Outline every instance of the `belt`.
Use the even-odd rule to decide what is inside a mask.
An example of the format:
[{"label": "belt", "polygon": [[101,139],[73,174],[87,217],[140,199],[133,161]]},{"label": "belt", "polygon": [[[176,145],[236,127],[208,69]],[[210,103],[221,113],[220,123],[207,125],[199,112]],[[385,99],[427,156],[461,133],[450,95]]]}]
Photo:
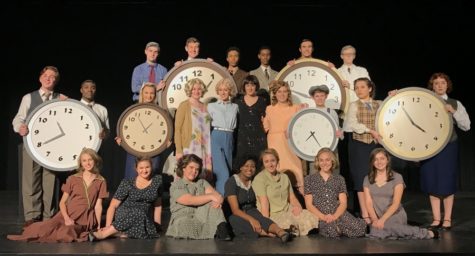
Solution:
[{"label": "belt", "polygon": [[233,132],[233,130],[232,129],[228,129],[219,127],[213,127],[214,130],[223,131],[229,132]]}]

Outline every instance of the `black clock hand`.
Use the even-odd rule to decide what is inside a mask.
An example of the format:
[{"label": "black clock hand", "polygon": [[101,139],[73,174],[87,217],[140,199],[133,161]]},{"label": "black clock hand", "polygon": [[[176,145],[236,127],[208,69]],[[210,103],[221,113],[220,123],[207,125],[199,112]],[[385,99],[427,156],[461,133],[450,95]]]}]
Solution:
[{"label": "black clock hand", "polygon": [[321,146],[314,134],[316,132],[312,133],[312,136],[319,146],[320,148]]},{"label": "black clock hand", "polygon": [[408,118],[410,120],[411,124],[420,130],[425,133],[426,131],[420,127],[420,126],[416,124],[408,113],[403,106],[402,108],[405,114]]},{"label": "black clock hand", "polygon": [[310,98],[308,99],[312,98],[308,95],[297,91],[293,91],[291,92],[305,98]]},{"label": "black clock hand", "polygon": [[307,142],[309,138],[310,139],[313,135],[313,132],[311,130],[310,132],[310,136],[306,139]]},{"label": "black clock hand", "polygon": [[154,122],[150,123],[147,127],[146,126],[144,131],[147,133],[148,133],[148,129],[153,123]]},{"label": "black clock hand", "polygon": [[212,79],[206,86],[206,90],[208,90],[209,87],[213,81]]},{"label": "black clock hand", "polygon": [[148,132],[140,118],[141,117],[136,118],[138,119],[140,123],[144,130],[142,131],[148,134]]}]

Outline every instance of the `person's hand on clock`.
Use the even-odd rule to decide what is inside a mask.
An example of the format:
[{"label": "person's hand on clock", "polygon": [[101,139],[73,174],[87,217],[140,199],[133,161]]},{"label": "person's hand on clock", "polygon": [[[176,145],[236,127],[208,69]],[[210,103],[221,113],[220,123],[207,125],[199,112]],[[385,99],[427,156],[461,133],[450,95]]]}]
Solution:
[{"label": "person's hand on clock", "polygon": [[342,138],[344,134],[342,130],[338,129],[335,131],[335,133],[336,137],[341,138]]},{"label": "person's hand on clock", "polygon": [[328,61],[327,62],[327,66],[330,68],[335,68],[335,66],[332,62]]},{"label": "person's hand on clock", "polygon": [[162,90],[165,86],[165,82],[162,80],[157,84],[156,85],[156,91]]},{"label": "person's hand on clock", "polygon": [[69,99],[69,97],[65,95],[61,94],[59,96],[60,101],[61,100],[65,100]]},{"label": "person's hand on clock", "polygon": [[28,126],[27,125],[23,123],[23,124],[20,125],[19,130],[18,132],[20,136],[26,136],[29,132]]},{"label": "person's hand on clock", "polygon": [[375,140],[379,143],[381,142],[382,138],[382,136],[375,130],[370,130],[370,133]]},{"label": "person's hand on clock", "polygon": [[344,87],[349,89],[350,87],[350,85],[349,81],[345,80],[342,80],[342,83]]},{"label": "person's hand on clock", "polygon": [[287,66],[291,66],[295,64],[296,60],[294,59],[292,60],[291,60],[287,62]]},{"label": "person's hand on clock", "polygon": [[177,161],[183,157],[183,153],[177,153],[176,152],[175,157]]},{"label": "person's hand on clock", "polygon": [[120,147],[122,140],[121,138],[117,136],[116,138],[115,136],[115,140],[118,146],[119,145]]},{"label": "person's hand on clock", "polygon": [[447,104],[445,106],[447,111],[453,114],[457,111],[451,106],[453,105]]}]

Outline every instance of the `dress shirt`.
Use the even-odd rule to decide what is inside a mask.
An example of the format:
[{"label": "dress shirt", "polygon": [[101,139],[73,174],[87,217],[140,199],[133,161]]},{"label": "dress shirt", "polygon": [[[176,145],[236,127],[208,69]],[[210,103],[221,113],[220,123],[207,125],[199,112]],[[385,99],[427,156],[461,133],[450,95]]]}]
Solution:
[{"label": "dress shirt", "polygon": [[[358,134],[369,133],[370,129],[363,124],[358,122],[357,117],[358,104],[357,106],[358,101],[355,101],[350,103],[349,110],[343,125],[343,130],[346,132],[354,132]],[[364,104],[373,102],[370,100],[366,102],[365,101],[359,100],[360,101]]]},{"label": "dress shirt", "polygon": [[[140,90],[143,84],[149,81],[150,69],[150,63],[145,62],[135,67],[132,75],[131,88],[131,89],[133,93],[133,100],[137,102],[140,91]],[[155,81],[152,83],[158,84],[165,76],[167,72],[166,68],[160,64],[156,63],[155,66]]]},{"label": "dress shirt", "polygon": [[218,100],[217,102],[212,103],[208,104],[208,112],[212,119],[211,126],[221,128],[232,130],[236,128],[238,108],[237,104],[227,101]]},{"label": "dress shirt", "polygon": [[107,109],[102,105],[97,103],[93,101],[92,102],[88,102],[83,99],[82,98],[80,102],[91,107],[92,109],[97,115],[102,125],[102,127],[108,130],[110,130],[109,122],[108,113]]},{"label": "dress shirt", "polygon": [[[453,113],[453,117],[455,120],[457,125],[461,130],[466,131],[470,130],[470,126],[471,124],[469,116],[465,108],[462,104],[462,103],[457,100],[457,108],[456,112]],[[445,94],[446,95],[440,96],[445,100],[449,99],[447,98],[449,97]]]},{"label": "dress shirt", "polygon": [[[18,133],[20,126],[26,122],[26,121],[31,104],[31,96],[29,92],[28,94],[24,95],[20,104],[19,109],[17,113],[12,122],[13,128],[14,131]],[[46,91],[40,88],[39,91],[40,94],[43,99],[43,101],[46,101],[45,97]],[[52,99],[54,93],[52,90],[50,93],[49,99]]]}]

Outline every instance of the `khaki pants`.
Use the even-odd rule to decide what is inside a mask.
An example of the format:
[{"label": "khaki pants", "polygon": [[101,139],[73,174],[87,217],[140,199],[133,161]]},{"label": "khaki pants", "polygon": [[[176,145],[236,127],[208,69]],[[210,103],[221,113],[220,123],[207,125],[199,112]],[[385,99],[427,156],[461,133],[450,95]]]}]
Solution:
[{"label": "khaki pants", "polygon": [[38,219],[48,219],[52,217],[55,211],[54,210],[55,204],[53,204],[54,191],[55,187],[55,174],[51,171],[44,168],[34,161],[33,161],[23,145],[22,150],[22,174],[21,185],[24,216],[25,220]]}]

